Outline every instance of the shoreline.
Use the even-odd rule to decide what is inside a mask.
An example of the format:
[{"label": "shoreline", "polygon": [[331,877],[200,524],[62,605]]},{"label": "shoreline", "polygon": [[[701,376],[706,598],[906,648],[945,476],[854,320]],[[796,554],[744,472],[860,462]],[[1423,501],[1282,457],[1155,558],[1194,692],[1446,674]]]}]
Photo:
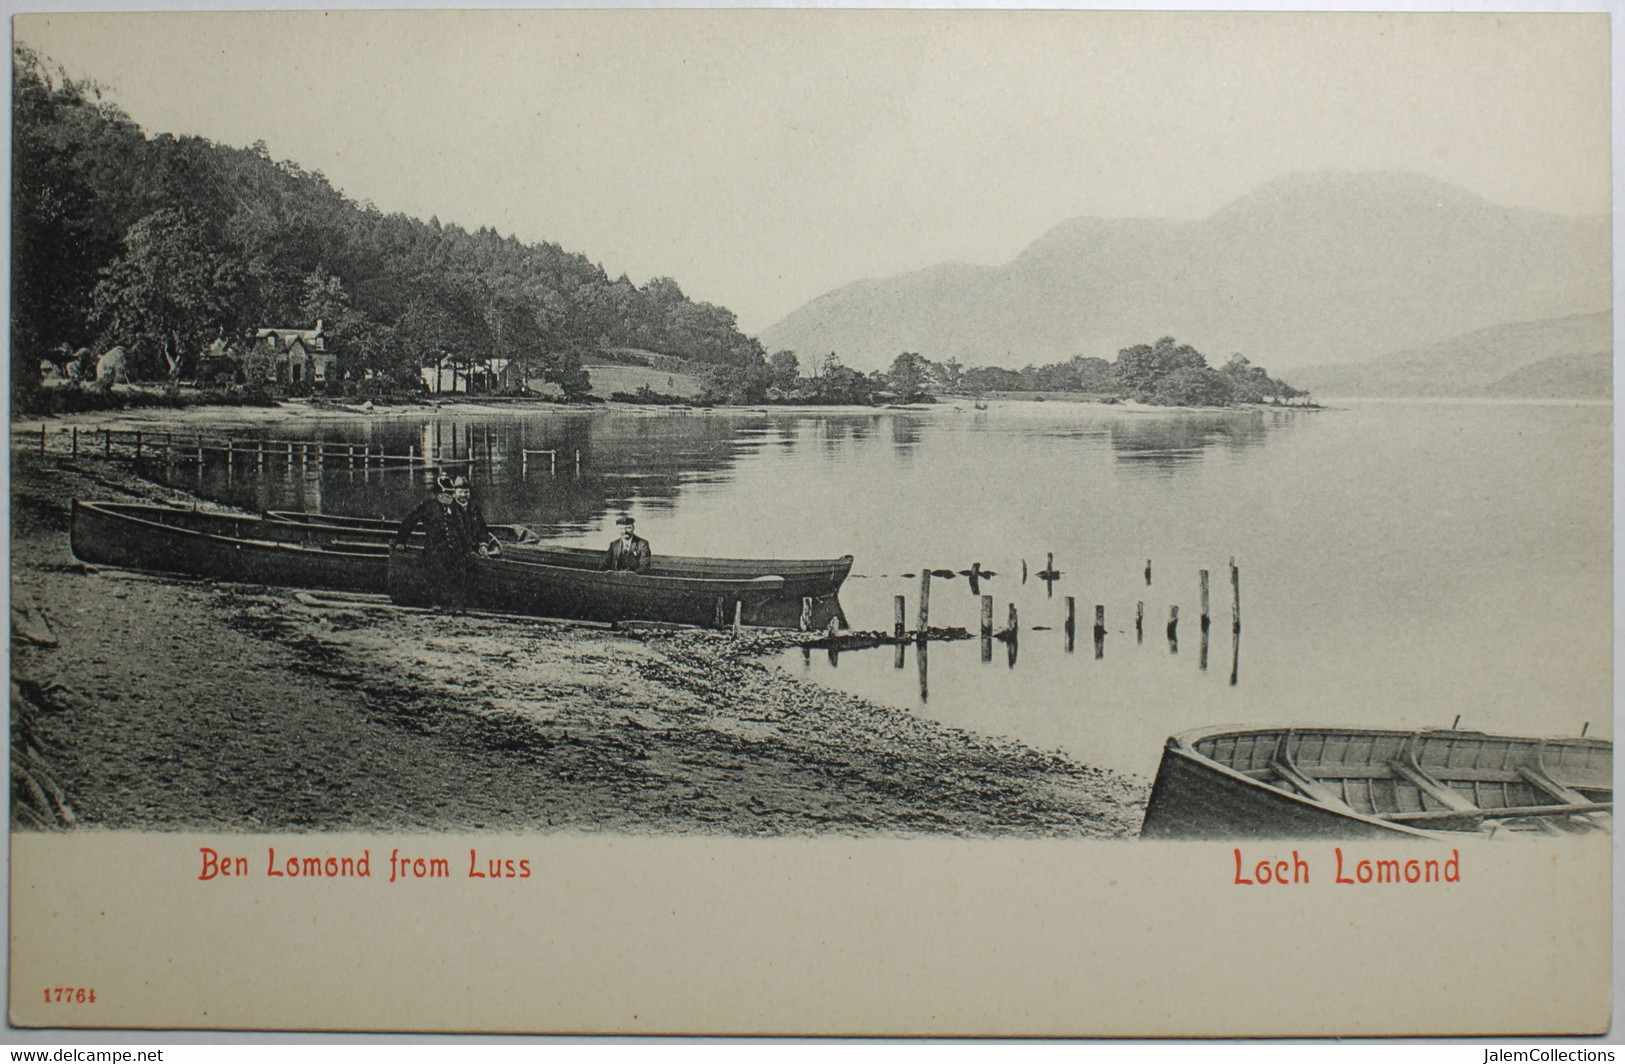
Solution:
[{"label": "shoreline", "polygon": [[[416,402],[378,406],[371,411],[290,399],[271,407],[208,405],[177,407],[143,407],[23,416],[13,413],[10,426],[13,448],[25,447],[28,437],[38,438],[40,425],[47,426],[48,434],[65,433],[72,428],[124,431],[166,426],[189,427],[257,427],[285,423],[369,423],[444,416],[474,417],[525,414],[598,414],[714,416],[777,414],[890,416],[902,413],[964,413],[974,409],[970,397],[953,397],[936,403],[889,407],[858,405],[755,405],[675,408],[666,405],[618,403],[567,404],[541,399],[516,399],[493,402],[471,401]],[[1036,401],[1030,398],[1005,397],[985,400],[1005,411],[1034,411],[1087,408],[1091,412],[1137,415],[1202,414],[1206,415],[1247,414],[1260,411],[1317,411],[1330,409],[1323,405],[1301,406],[1246,404],[1224,407],[1157,406],[1127,401],[1108,403],[1085,398]]]},{"label": "shoreline", "polygon": [[[13,729],[14,779],[19,756],[44,793],[58,787],[76,827],[174,831],[577,831],[649,834],[1131,838],[1136,835],[1150,783],[994,736],[956,729],[797,678],[764,656],[803,637],[774,630],[630,629],[483,615],[451,616],[280,588],[98,570],[73,560],[67,545],[67,502],[72,496],[198,502],[193,496],[143,480],[122,460],[14,449],[12,453]],[[51,809],[27,811],[28,787],[14,788],[13,828],[50,820]]]}]

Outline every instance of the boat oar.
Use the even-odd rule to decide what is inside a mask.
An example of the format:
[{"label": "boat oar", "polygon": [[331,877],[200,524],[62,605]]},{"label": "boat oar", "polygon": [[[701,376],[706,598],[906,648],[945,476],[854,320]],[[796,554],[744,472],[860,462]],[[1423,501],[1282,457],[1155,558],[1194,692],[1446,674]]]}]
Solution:
[{"label": "boat oar", "polygon": [[1612,802],[1590,802],[1560,805],[1509,807],[1498,809],[1478,809],[1470,811],[1439,811],[1389,814],[1382,818],[1390,821],[1411,824],[1470,819],[1509,819],[1548,816],[1579,815],[1612,811]]}]

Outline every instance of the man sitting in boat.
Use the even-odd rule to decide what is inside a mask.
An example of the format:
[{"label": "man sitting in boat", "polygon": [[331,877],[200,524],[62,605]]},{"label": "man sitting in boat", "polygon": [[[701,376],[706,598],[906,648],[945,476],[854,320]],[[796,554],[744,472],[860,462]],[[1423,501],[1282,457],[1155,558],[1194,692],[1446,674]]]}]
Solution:
[{"label": "man sitting in boat", "polygon": [[476,542],[470,534],[468,520],[456,503],[454,479],[443,475],[437,478],[435,495],[421,503],[403,520],[394,540],[395,546],[406,547],[419,526],[425,534],[424,551],[425,574],[429,595],[436,605],[460,611],[466,608],[468,586],[472,578],[472,560],[477,554]]},{"label": "man sitting in boat", "polygon": [[467,477],[459,475],[451,479],[453,499],[456,506],[455,514],[460,518],[469,542],[476,545],[477,552],[483,556],[500,554],[500,543],[490,531],[477,504],[471,502],[471,487]]},{"label": "man sitting in boat", "polygon": [[635,520],[627,514],[617,519],[617,525],[622,527],[622,536],[609,545],[602,568],[611,571],[621,571],[642,572],[648,569],[651,558],[651,550],[648,542],[635,534]]}]

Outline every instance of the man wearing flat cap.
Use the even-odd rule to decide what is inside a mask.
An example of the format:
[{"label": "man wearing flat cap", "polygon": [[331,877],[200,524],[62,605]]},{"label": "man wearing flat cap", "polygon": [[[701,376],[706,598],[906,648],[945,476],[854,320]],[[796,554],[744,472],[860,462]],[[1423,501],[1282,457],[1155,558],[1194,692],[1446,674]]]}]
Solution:
[{"label": "man wearing flat cap", "polygon": [[636,535],[634,518],[624,514],[616,522],[622,529],[622,536],[609,545],[602,569],[613,571],[645,572],[650,565],[651,553],[649,542]]}]

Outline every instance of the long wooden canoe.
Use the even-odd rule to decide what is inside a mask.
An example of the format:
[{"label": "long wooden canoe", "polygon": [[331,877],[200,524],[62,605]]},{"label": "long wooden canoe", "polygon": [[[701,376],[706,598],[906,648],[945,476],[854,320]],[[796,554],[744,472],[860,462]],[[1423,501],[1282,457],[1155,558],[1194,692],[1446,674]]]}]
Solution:
[{"label": "long wooden canoe", "polygon": [[[513,550],[500,555],[472,560],[472,577],[464,602],[468,608],[535,616],[604,621],[643,620],[702,626],[721,626],[732,622],[737,602],[741,612],[754,612],[783,594],[784,579],[773,575],[744,578],[681,577],[553,565]],[[389,592],[396,602],[409,605],[430,605],[436,602],[420,546],[394,547],[389,557]]]},{"label": "long wooden canoe", "polygon": [[[799,605],[801,599],[836,595],[854,563],[851,555],[830,559],[748,559],[663,555],[656,552],[645,575],[744,580],[776,575],[784,580],[781,596]],[[517,547],[523,556],[552,565],[577,569],[596,570],[601,567],[605,551],[544,544],[532,529],[518,525],[491,525],[491,530],[503,544],[504,551]],[[290,511],[269,511],[267,517],[305,527],[330,527],[387,544],[399,529],[399,522],[384,518],[320,514]]]},{"label": "long wooden canoe", "polygon": [[70,548],[74,556],[87,563],[186,574],[240,582],[381,592],[388,587],[388,547],[349,534],[346,530],[276,521],[264,518],[143,504],[75,500],[71,503]]},{"label": "long wooden canoe", "polygon": [[1216,727],[1179,734],[1168,740],[1143,820],[1141,838],[1361,838],[1503,830],[1578,831],[1611,827],[1612,742],[1580,737],[1540,739],[1450,729],[1411,731],[1327,727],[1267,728]]}]

